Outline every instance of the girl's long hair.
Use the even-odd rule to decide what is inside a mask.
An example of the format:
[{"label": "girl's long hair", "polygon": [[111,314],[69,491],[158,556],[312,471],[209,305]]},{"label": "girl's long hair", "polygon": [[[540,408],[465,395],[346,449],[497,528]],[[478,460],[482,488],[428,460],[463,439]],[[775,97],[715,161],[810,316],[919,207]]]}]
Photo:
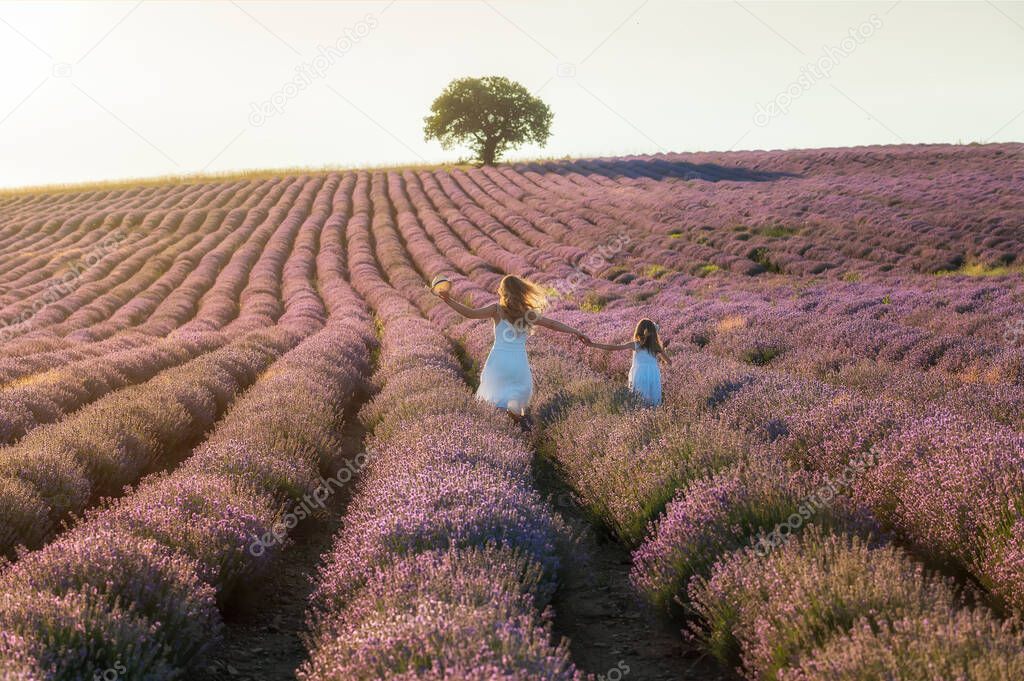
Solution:
[{"label": "girl's long hair", "polygon": [[639,321],[634,332],[634,340],[638,343],[641,348],[646,350],[653,355],[663,352],[663,347],[659,337],[657,324],[650,319],[644,318]]},{"label": "girl's long hair", "polygon": [[501,281],[498,287],[499,305],[504,316],[512,323],[521,323],[531,326],[547,306],[547,299],[543,290],[535,284],[522,278],[512,275],[506,275]]}]

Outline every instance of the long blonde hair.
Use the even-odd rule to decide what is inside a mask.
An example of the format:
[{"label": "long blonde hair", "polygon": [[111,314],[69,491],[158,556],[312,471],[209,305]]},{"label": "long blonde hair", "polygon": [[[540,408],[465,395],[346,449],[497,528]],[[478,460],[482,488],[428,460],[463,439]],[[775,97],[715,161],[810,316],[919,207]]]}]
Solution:
[{"label": "long blonde hair", "polygon": [[525,279],[512,275],[506,275],[498,285],[499,306],[505,317],[512,323],[524,323],[531,326],[547,306],[547,299],[543,290],[535,284]]}]

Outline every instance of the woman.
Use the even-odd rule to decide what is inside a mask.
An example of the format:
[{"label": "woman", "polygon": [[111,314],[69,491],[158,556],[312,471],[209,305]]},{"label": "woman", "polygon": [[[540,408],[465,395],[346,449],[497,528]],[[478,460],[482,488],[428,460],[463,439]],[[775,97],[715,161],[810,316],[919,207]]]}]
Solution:
[{"label": "woman", "polygon": [[507,411],[516,424],[522,423],[533,390],[532,377],[525,346],[527,337],[532,333],[534,327],[543,327],[554,331],[573,335],[585,342],[590,341],[582,332],[541,315],[547,304],[546,297],[538,285],[516,276],[506,275],[498,286],[498,303],[479,308],[471,308],[452,300],[448,290],[440,288],[434,289],[436,294],[456,312],[470,319],[491,319],[494,323],[494,342],[484,366],[476,397]]}]

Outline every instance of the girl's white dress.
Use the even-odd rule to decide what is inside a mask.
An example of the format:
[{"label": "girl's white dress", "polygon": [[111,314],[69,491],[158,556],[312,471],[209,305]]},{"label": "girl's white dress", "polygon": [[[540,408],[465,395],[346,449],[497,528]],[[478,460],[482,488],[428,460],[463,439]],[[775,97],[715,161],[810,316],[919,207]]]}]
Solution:
[{"label": "girl's white dress", "polygon": [[640,396],[646,402],[652,405],[660,405],[662,400],[662,391],[660,367],[656,357],[647,350],[640,347],[639,343],[634,343],[633,359],[629,374],[629,388]]},{"label": "girl's white dress", "polygon": [[523,414],[532,395],[533,386],[531,369],[529,365],[525,346],[529,333],[528,329],[519,330],[506,319],[501,319],[494,327],[494,343],[483,368],[479,387],[476,394],[477,398],[517,414]]}]

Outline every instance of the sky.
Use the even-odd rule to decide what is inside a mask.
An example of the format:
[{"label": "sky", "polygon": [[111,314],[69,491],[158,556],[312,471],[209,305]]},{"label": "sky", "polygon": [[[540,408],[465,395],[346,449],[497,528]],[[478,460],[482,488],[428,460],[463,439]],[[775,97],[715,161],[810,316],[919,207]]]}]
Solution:
[{"label": "sky", "polygon": [[285,167],[343,167],[453,161],[469,153],[423,140],[423,116],[448,81],[463,76],[504,75],[523,84],[553,108],[552,134],[546,147],[525,146],[509,157],[599,156],[680,151],[798,148],[931,142],[1024,141],[1024,2],[812,2],[636,0],[593,1],[507,0],[340,2],[0,2],[0,187]]}]

